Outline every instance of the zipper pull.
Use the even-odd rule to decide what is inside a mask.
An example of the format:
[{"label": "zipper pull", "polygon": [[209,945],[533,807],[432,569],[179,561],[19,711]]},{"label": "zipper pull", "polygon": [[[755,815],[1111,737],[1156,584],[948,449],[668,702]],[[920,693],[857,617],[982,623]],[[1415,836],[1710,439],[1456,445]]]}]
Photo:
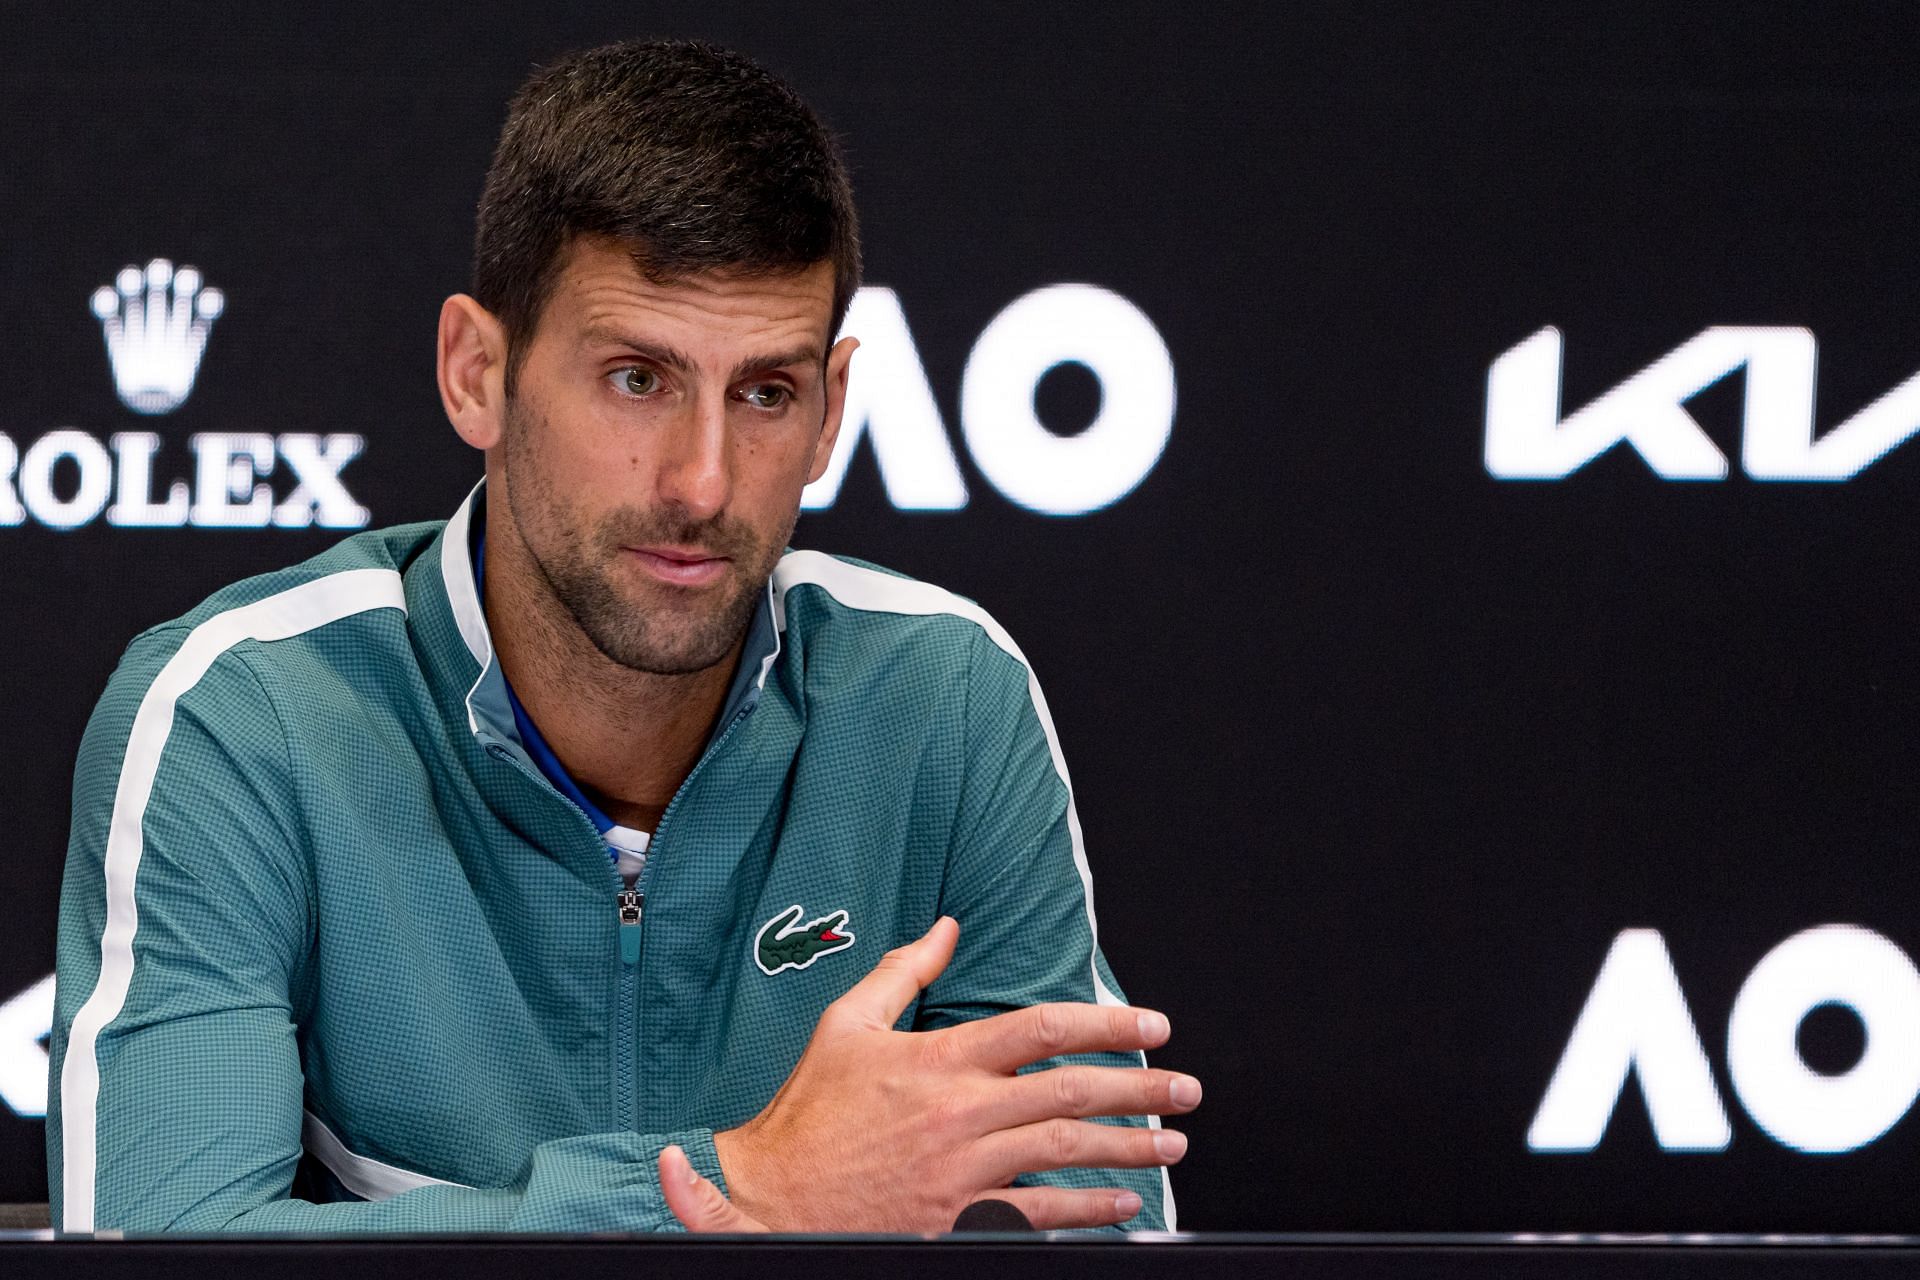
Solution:
[{"label": "zipper pull", "polygon": [[632,965],[637,962],[640,946],[640,927],[644,911],[645,897],[635,888],[629,887],[622,890],[618,897],[618,911],[621,958],[624,964]]}]

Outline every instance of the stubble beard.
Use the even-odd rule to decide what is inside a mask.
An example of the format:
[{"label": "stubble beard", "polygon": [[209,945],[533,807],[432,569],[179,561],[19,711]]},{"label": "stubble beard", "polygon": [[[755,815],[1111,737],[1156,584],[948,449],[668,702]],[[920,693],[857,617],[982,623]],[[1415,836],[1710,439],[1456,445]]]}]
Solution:
[{"label": "stubble beard", "polygon": [[[725,660],[746,631],[775,562],[791,536],[798,510],[776,537],[762,545],[747,524],[721,515],[705,521],[688,520],[677,508],[618,507],[587,529],[584,517],[564,501],[532,455],[545,424],[516,397],[508,401],[505,428],[508,503],[515,525],[549,592],[598,651],[614,663],[638,672],[660,675],[686,675],[706,670]],[[623,594],[612,571],[631,546],[692,545],[729,559],[726,582],[699,591],[657,584],[655,602],[643,603]]]}]

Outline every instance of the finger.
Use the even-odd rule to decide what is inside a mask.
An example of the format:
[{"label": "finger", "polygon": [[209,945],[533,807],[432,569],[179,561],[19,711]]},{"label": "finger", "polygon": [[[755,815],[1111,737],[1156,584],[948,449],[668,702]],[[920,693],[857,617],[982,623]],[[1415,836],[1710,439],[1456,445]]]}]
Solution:
[{"label": "finger", "polygon": [[1184,1134],[1168,1129],[1104,1124],[1089,1120],[1055,1119],[987,1134],[975,1144],[974,1154],[978,1162],[973,1175],[988,1185],[1005,1185],[1018,1175],[1071,1167],[1128,1168],[1172,1165],[1184,1156],[1188,1143]]},{"label": "finger", "polygon": [[866,1024],[883,1028],[892,1026],[918,994],[938,977],[952,958],[960,927],[952,917],[942,916],[920,939],[886,953],[868,975],[834,1002],[834,1007]]},{"label": "finger", "polygon": [[1144,1050],[1164,1044],[1170,1035],[1168,1020],[1158,1012],[1130,1007],[1072,1003],[1050,1003],[1025,1008],[962,1024],[933,1033],[959,1041],[963,1058],[985,1069],[1005,1074],[1052,1056],[1071,1053]]},{"label": "finger", "polygon": [[976,1198],[1002,1200],[1020,1210],[1036,1230],[1057,1230],[1114,1225],[1126,1222],[1139,1213],[1143,1203],[1139,1194],[1119,1188],[1079,1189],[1045,1186],[1007,1188],[987,1192]]},{"label": "finger", "polygon": [[753,1233],[769,1231],[767,1227],[735,1207],[713,1183],[697,1173],[681,1146],[667,1145],[659,1154],[657,1169],[664,1197],[675,1218],[690,1232],[702,1233],[717,1232]]},{"label": "finger", "polygon": [[1196,1108],[1203,1092],[1199,1081],[1190,1076],[1158,1069],[1102,1067],[1077,1065],[1052,1068],[991,1082],[978,1116],[984,1129],[1004,1129],[1060,1117],[1123,1116],[1183,1114]]}]

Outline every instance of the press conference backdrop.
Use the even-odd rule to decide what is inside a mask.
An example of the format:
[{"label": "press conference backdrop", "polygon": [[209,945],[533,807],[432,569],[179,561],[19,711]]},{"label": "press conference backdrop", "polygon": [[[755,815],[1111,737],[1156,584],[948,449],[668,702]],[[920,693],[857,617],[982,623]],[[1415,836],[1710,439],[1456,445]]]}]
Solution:
[{"label": "press conference backdrop", "polygon": [[43,1198],[44,1049],[70,766],[87,713],[129,637],[235,578],[305,558],[358,528],[446,516],[480,470],[443,421],[431,378],[436,307],[465,283],[473,204],[507,96],[532,64],[564,50],[635,34],[701,35],[748,50],[790,77],[845,137],[864,218],[869,282],[847,324],[860,337],[844,451],[809,496],[797,543],[883,562],[983,601],[1024,645],[1049,693],[1089,839],[1104,944],[1132,999],[1170,1011],[1176,1039],[1157,1059],[1207,1082],[1177,1186],[1184,1225],[1207,1229],[1896,1230],[1919,1226],[1920,975],[1913,755],[1920,681],[1912,511],[1920,493],[1920,153],[1910,11],[1900,6],[1673,6],[1641,2],[1576,9],[1364,6],[556,4],[441,20],[395,4],[376,14],[175,12],[108,4],[8,16],[0,81],[0,545],[7,732],[0,736],[0,1200]]}]

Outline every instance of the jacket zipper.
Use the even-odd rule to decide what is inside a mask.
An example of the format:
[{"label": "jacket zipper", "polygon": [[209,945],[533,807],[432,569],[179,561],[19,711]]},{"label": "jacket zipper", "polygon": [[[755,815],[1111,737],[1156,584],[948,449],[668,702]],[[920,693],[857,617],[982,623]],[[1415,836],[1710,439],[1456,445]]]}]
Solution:
[{"label": "jacket zipper", "polygon": [[621,881],[617,871],[612,871],[618,888],[617,907],[620,965],[619,996],[616,1020],[618,1079],[616,1083],[617,1106],[621,1127],[630,1131],[638,1126],[638,1089],[636,1056],[637,978],[641,928],[645,899],[637,887],[629,887]]},{"label": "jacket zipper", "polygon": [[645,888],[654,872],[667,826],[678,807],[682,796],[710,759],[717,755],[731,737],[739,725],[757,706],[756,701],[738,711],[722,733],[703,754],[671,798],[649,842],[648,855],[637,882],[640,904],[645,902]]},{"label": "jacket zipper", "polygon": [[623,885],[618,895],[618,916],[620,927],[620,947],[622,963],[631,967],[637,962],[639,951],[639,937],[645,902],[644,895],[635,888],[628,888]]},{"label": "jacket zipper", "polygon": [[753,709],[752,704],[739,710],[718,739],[704,753],[669,802],[648,844],[647,856],[635,885],[628,886],[610,866],[617,889],[616,897],[620,963],[620,1000],[616,1033],[619,1037],[619,1110],[622,1127],[631,1130],[638,1128],[637,992],[643,936],[642,923],[646,900],[646,889],[658,863],[667,822],[677,806],[682,793]]},{"label": "jacket zipper", "polygon": [[[615,1041],[615,1108],[617,1125],[631,1129],[637,1124],[637,1097],[635,1027],[640,924],[644,909],[644,893],[626,886],[609,859],[606,865],[615,887],[620,961]],[[487,755],[509,764],[537,785],[547,789],[561,799],[592,835],[603,859],[607,848],[589,819],[554,789],[549,779],[501,745],[486,746]]]}]

